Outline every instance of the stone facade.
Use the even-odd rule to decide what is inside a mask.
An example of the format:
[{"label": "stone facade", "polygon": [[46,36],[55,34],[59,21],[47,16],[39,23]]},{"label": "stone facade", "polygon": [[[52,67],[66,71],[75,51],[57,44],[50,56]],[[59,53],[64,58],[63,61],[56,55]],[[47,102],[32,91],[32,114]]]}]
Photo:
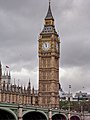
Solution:
[{"label": "stone facade", "polygon": [[[38,93],[35,92],[34,87],[31,91],[31,87],[30,80],[27,87],[23,87],[19,85],[13,84],[9,83],[11,82],[6,82],[8,81],[9,78],[9,81],[11,81],[10,77],[11,78],[10,74],[2,75],[2,66],[0,62],[0,102],[6,102],[10,103],[23,104],[38,105]],[[3,79],[3,78],[7,78],[7,79]],[[6,80],[7,80],[7,81],[3,81]]]},{"label": "stone facade", "polygon": [[59,53],[60,49],[60,42],[59,37],[55,29],[54,20],[53,16],[52,15],[50,4],[49,2],[49,8],[47,14],[45,18],[45,22],[44,27],[41,33],[40,34],[39,41],[38,39],[39,45],[39,104],[43,106],[54,107],[59,107],[59,61],[60,51]]}]

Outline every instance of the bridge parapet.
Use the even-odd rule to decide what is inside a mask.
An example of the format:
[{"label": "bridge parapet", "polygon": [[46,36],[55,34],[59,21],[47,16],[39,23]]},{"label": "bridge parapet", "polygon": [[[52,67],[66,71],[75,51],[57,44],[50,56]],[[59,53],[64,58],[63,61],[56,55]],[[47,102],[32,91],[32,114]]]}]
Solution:
[{"label": "bridge parapet", "polygon": [[80,114],[82,113],[78,113],[75,111],[70,111],[57,108],[51,108],[53,109],[49,108],[40,106],[28,105],[15,104],[11,103],[2,103],[4,102],[0,103],[0,109],[2,110],[3,108],[3,110],[8,112],[12,114],[15,118],[15,120],[22,120],[23,116],[28,115],[31,113],[35,113],[33,112],[37,113],[41,113],[39,114],[43,116],[46,118],[45,120],[51,119],[50,120],[52,119],[53,120],[54,115],[55,116],[57,116],[61,117],[61,116],[66,120],[68,120],[69,116],[70,117],[76,116],[81,119],[78,120],[81,120],[82,115]]}]

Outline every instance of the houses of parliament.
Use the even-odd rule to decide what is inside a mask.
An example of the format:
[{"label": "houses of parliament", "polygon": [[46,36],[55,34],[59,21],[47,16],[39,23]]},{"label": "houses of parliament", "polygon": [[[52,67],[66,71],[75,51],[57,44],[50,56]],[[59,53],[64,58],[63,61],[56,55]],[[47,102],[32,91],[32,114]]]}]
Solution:
[{"label": "houses of parliament", "polygon": [[60,40],[58,34],[55,29],[54,21],[54,17],[53,17],[51,9],[51,4],[49,0],[49,5],[48,10],[46,16],[44,20],[44,24],[43,29],[40,34],[39,36],[38,43],[38,49],[37,54],[38,52],[39,67],[38,72],[39,70],[39,86],[37,94],[34,89],[33,87],[31,90],[31,85],[29,80],[28,85],[27,87],[23,87],[19,85],[13,84],[11,84],[11,78],[10,73],[2,74],[2,65],[0,62],[0,102],[5,102],[17,104],[19,103],[22,104],[26,104],[43,106],[54,107],[59,107],[59,67],[60,49]]}]

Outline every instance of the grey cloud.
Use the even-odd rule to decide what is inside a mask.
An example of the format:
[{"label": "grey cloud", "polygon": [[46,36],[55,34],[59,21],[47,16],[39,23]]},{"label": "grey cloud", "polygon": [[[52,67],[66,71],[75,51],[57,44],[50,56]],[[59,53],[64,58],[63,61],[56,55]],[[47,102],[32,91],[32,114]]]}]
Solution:
[{"label": "grey cloud", "polygon": [[[11,66],[11,70],[15,72],[16,71],[20,71],[23,67],[31,72],[38,66],[38,38],[39,34],[43,27],[43,21],[48,9],[48,0],[47,1],[37,0],[39,1],[33,0],[4,0],[0,0],[0,60],[1,60],[3,64],[8,64]],[[89,15],[90,9],[90,0],[64,0],[62,1],[58,0],[56,1],[52,1],[51,5],[54,18],[55,18],[55,23],[57,31],[59,30],[61,39],[61,51],[60,66],[68,72],[70,72],[71,71],[67,71],[67,68],[71,70],[72,72],[73,67],[77,67],[81,68],[78,71],[79,74],[75,75],[76,69],[75,70],[72,77],[68,79],[66,74],[64,77],[61,77],[62,85],[63,83],[63,88],[69,88],[66,86],[68,83],[69,79],[71,79],[72,87],[74,84],[76,88],[79,89],[81,83],[82,85],[82,77],[78,77],[82,74],[79,73],[85,74],[83,78],[84,82],[87,78],[87,83],[86,85],[88,89],[89,80],[90,76],[89,77],[90,59],[90,52],[89,54],[90,48],[90,13]],[[78,82],[77,78],[78,78],[80,82]],[[35,75],[33,78],[34,79]]]},{"label": "grey cloud", "polygon": [[[71,92],[74,92],[82,90],[85,92],[85,90],[88,90],[86,89],[90,90],[88,89],[90,85],[89,79],[90,77],[90,70],[84,69],[84,67],[80,68],[82,67],[68,67],[70,68],[66,68],[65,71],[65,76],[61,76],[61,83],[62,85],[64,90],[67,91],[69,89],[69,85],[73,86],[71,88]],[[84,86],[84,90],[83,88]],[[89,90],[88,92],[90,92]]]}]

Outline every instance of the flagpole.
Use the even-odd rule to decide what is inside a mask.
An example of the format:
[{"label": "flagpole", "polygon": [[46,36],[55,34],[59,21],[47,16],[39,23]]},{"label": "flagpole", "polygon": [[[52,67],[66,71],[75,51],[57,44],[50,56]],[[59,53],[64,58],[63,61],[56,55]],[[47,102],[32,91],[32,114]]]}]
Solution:
[{"label": "flagpole", "polygon": [[8,72],[9,66],[6,65],[6,75],[8,75]]}]

